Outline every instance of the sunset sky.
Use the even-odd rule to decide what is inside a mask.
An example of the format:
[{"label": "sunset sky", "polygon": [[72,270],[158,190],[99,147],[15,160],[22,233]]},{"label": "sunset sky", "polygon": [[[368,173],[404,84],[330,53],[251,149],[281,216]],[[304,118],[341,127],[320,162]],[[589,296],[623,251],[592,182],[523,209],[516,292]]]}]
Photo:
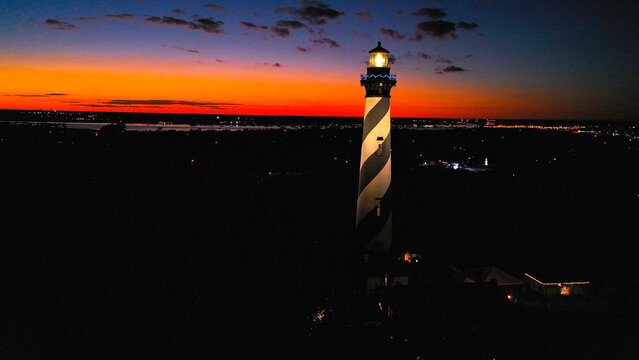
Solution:
[{"label": "sunset sky", "polygon": [[305,1],[155,1],[151,0],[109,1],[40,1],[0,0],[0,109],[60,110],[352,116],[364,115],[364,89],[359,86],[359,75],[366,72],[367,52],[381,41],[394,57],[391,72],[398,75],[398,83],[392,94],[392,114],[396,117],[583,119],[639,119],[639,38],[636,24],[639,17],[639,2],[565,1],[401,1],[393,0],[333,2]]}]

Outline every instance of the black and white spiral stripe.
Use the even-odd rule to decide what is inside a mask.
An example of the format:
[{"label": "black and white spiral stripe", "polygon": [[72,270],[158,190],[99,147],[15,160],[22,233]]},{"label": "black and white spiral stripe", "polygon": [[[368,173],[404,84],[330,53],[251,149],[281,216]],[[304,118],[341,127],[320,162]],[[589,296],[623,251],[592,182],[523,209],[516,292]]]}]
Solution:
[{"label": "black and white spiral stripe", "polygon": [[[364,247],[367,252],[387,252],[391,243],[391,151],[390,116],[390,97],[366,97],[366,102],[360,166],[359,189],[357,207],[356,223],[359,245]],[[381,154],[377,153],[381,143]]]}]

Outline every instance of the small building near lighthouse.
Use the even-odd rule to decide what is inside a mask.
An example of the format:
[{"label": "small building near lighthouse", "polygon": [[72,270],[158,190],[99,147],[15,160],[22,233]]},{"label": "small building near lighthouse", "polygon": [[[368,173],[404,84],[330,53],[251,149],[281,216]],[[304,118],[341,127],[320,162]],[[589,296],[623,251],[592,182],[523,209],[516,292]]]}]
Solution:
[{"label": "small building near lighthouse", "polygon": [[526,279],[531,289],[545,297],[562,296],[577,296],[585,294],[590,282],[586,281],[561,281],[545,282],[527,273],[524,273]]}]

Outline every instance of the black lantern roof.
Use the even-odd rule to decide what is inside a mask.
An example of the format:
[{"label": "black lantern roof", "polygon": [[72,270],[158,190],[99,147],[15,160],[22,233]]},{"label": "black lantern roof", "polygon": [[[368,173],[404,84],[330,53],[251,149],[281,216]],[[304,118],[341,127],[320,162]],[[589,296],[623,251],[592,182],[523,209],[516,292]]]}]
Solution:
[{"label": "black lantern roof", "polygon": [[388,53],[390,52],[382,47],[381,46],[381,41],[378,41],[378,43],[377,47],[369,51],[369,53],[376,53],[380,52],[384,53]]}]

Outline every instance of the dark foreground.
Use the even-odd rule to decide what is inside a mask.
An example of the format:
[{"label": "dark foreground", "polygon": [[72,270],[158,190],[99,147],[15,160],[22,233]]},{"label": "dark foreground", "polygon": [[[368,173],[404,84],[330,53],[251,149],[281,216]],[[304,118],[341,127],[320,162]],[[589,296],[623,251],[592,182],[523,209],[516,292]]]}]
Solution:
[{"label": "dark foreground", "polygon": [[[473,129],[442,131],[397,130],[393,134],[394,253],[421,252],[429,279],[396,296],[405,301],[402,318],[373,319],[367,302],[352,294],[351,282],[360,258],[351,254],[361,129],[238,132],[136,133],[106,129],[100,132],[0,124],[0,355],[3,359],[50,358],[359,358],[363,359],[468,358],[477,359],[632,358],[637,350],[635,307],[637,243],[639,236],[639,154],[625,138],[536,130]],[[437,275],[443,263],[465,268],[496,265],[519,277],[524,272],[551,273],[593,282],[583,306],[574,311],[534,309],[508,303],[491,288],[469,292]],[[469,156],[480,162],[487,156],[494,169],[479,174],[417,166],[427,160],[461,161]],[[313,322],[312,315],[321,309],[331,312],[322,323]]]}]

